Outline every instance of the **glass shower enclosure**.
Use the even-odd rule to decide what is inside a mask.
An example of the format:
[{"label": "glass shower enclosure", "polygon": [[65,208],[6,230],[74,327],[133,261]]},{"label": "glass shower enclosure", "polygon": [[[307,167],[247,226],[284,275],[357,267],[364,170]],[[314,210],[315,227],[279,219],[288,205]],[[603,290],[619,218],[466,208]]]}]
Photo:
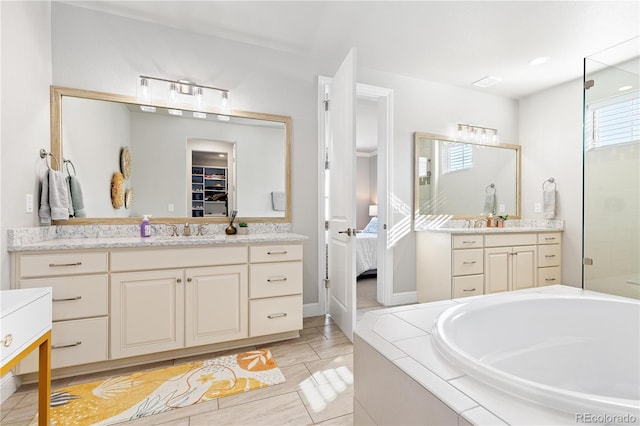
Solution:
[{"label": "glass shower enclosure", "polygon": [[585,58],[584,63],[584,105],[583,236],[583,285],[585,289],[640,299],[640,37],[625,42]]}]

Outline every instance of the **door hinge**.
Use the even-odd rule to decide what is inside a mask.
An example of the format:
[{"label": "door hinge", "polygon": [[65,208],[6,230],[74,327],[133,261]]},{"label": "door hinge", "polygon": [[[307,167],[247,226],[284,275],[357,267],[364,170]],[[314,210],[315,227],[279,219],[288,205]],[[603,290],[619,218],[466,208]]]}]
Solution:
[{"label": "door hinge", "polygon": [[583,265],[593,265],[593,260],[594,259],[585,257],[584,259],[583,257]]},{"label": "door hinge", "polygon": [[383,224],[383,229],[386,230],[387,228],[387,224],[385,224],[387,223]]},{"label": "door hinge", "polygon": [[329,168],[330,164],[328,160],[326,160],[325,163],[325,170],[329,170],[330,168],[330,166]]},{"label": "door hinge", "polygon": [[324,110],[327,111],[329,110],[329,100],[324,100],[323,102],[324,106]]},{"label": "door hinge", "polygon": [[587,90],[594,86],[595,83],[594,80],[588,80],[584,82],[584,89]]},{"label": "door hinge", "polygon": [[325,289],[326,288],[330,288],[330,280],[328,279],[323,279]]},{"label": "door hinge", "polygon": [[328,231],[329,229],[329,221],[325,221],[324,226],[325,230]]}]

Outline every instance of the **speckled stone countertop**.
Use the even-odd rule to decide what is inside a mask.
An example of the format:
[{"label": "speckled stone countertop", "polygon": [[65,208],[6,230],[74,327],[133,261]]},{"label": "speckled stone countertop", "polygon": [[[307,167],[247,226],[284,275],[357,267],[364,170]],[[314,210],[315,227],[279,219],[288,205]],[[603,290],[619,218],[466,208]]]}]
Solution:
[{"label": "speckled stone countertop", "polygon": [[139,237],[119,237],[55,239],[30,243],[8,249],[8,251],[33,251],[56,250],[89,249],[114,248],[136,248],[170,246],[188,246],[234,244],[301,242],[307,240],[306,236],[293,233],[275,233],[273,234],[254,234],[229,236],[225,235],[186,236],[153,236],[145,238]]},{"label": "speckled stone countertop", "polygon": [[[307,240],[307,236],[290,232],[289,224],[251,224],[249,234],[227,236],[224,231],[225,225],[215,224],[206,225],[203,229],[204,235],[183,236],[185,230],[181,227],[177,228],[180,236],[170,236],[172,229],[170,225],[153,224],[152,229],[152,236],[145,238],[139,237],[139,225],[98,225],[37,227],[9,229],[7,239],[7,248],[8,252],[89,249],[128,248],[174,246],[198,246],[207,245],[300,242]],[[197,231],[193,228],[192,233]]]},{"label": "speckled stone countertop", "polygon": [[450,220],[443,223],[439,223],[434,221],[427,221],[420,224],[416,224],[415,231],[422,232],[435,232],[457,234],[482,234],[505,233],[522,233],[545,232],[559,232],[563,231],[563,220],[544,220],[522,219],[505,221],[505,226],[501,228],[495,227],[486,227],[486,226],[475,228],[463,220]]}]

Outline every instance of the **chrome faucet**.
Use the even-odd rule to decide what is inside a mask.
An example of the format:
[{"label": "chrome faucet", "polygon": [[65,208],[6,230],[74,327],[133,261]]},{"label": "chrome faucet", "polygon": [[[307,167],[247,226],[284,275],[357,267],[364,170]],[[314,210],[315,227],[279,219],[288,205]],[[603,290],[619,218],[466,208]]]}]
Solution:
[{"label": "chrome faucet", "polygon": [[471,228],[472,226],[472,221],[470,219],[466,219],[465,222],[465,226],[463,227],[467,228]]},{"label": "chrome faucet", "polygon": [[188,223],[185,223],[183,230],[183,236],[191,236],[191,231],[190,227]]},{"label": "chrome faucet", "polygon": [[197,228],[197,236],[202,236],[204,235],[204,231],[205,225],[201,224],[199,224]]},{"label": "chrome faucet", "polygon": [[487,220],[485,219],[477,219],[474,224],[474,228],[481,228],[484,226],[486,226]]},{"label": "chrome faucet", "polygon": [[178,229],[176,225],[170,225],[172,228],[172,232],[171,236],[176,236],[180,235],[178,233]]}]

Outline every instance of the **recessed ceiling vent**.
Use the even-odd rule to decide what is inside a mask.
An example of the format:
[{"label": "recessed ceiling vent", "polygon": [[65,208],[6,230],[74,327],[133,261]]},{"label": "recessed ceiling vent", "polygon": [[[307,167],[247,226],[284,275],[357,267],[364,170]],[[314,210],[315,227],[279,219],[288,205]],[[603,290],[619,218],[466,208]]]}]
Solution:
[{"label": "recessed ceiling vent", "polygon": [[498,83],[502,80],[500,78],[490,75],[483,78],[472,83],[473,86],[484,88],[489,87]]}]

